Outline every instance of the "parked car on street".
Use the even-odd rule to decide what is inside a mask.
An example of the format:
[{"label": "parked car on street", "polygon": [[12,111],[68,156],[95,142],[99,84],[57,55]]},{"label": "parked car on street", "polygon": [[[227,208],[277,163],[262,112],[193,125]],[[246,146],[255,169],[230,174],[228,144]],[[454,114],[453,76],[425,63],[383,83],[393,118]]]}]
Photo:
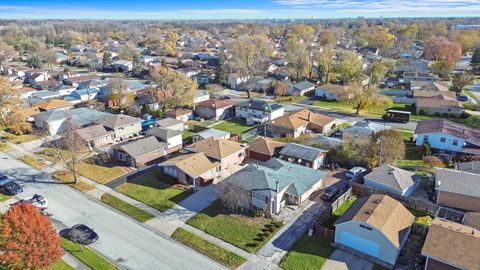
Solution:
[{"label": "parked car on street", "polygon": [[352,179],[356,178],[363,174],[363,173],[367,171],[367,169],[362,167],[354,167],[352,168],[346,172],[346,177]]},{"label": "parked car on street", "polygon": [[98,239],[98,234],[94,232],[94,230],[86,225],[82,224],[77,224],[70,228],[70,229],[67,235],[67,238],[72,241],[80,244],[87,245],[91,244],[97,241]]},{"label": "parked car on street", "polygon": [[8,178],[9,177],[2,173],[0,173],[0,192],[5,195],[12,196],[20,193],[23,192],[23,188],[18,184],[14,181]]},{"label": "parked car on street", "polygon": [[332,186],[331,186],[324,190],[324,192],[322,194],[322,199],[326,201],[331,201],[340,191],[340,189],[336,187]]},{"label": "parked car on street", "polygon": [[31,197],[32,198],[24,199],[23,199],[12,204],[11,205],[11,206],[24,203],[28,203],[31,204],[36,207],[41,211],[46,210],[48,207],[48,203],[46,199],[42,195],[36,194]]}]

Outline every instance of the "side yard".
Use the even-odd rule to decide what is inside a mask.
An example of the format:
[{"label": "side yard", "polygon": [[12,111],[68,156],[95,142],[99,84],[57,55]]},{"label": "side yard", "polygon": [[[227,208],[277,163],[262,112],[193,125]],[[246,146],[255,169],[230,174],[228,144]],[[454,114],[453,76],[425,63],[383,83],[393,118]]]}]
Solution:
[{"label": "side yard", "polygon": [[186,186],[174,185],[175,179],[169,176],[165,175],[160,171],[155,170],[132,180],[115,188],[115,190],[156,209],[163,212],[167,210],[189,196],[192,192],[191,188]]},{"label": "side yard", "polygon": [[280,267],[286,270],[317,270],[321,268],[335,249],[328,241],[319,237],[311,237],[306,234],[296,242],[288,253],[283,259],[280,264]]},{"label": "side yard", "polygon": [[197,228],[211,235],[251,253],[255,253],[278,231],[282,224],[266,218],[256,217],[250,217],[243,215],[223,213],[221,205],[217,202],[215,202],[194,217],[187,221],[187,224]]}]

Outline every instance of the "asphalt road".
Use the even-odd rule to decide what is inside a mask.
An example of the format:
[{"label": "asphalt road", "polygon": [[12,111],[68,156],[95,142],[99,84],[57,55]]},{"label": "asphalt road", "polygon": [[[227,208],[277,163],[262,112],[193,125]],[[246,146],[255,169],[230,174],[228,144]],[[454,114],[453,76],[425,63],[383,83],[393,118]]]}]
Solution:
[{"label": "asphalt road", "polygon": [[[78,223],[83,223],[93,228],[99,235],[99,241],[91,245],[94,250],[126,269],[179,269],[226,269],[204,256],[144,227],[133,220],[115,211],[90,197],[62,184],[58,184],[48,175],[36,170],[5,154],[0,151],[0,170],[20,182],[25,181],[24,192],[15,197],[17,199],[29,197],[36,193],[43,195],[48,200],[49,206],[48,212],[53,214],[52,219],[59,229],[70,227]],[[35,176],[35,182],[33,182],[33,176]]]}]

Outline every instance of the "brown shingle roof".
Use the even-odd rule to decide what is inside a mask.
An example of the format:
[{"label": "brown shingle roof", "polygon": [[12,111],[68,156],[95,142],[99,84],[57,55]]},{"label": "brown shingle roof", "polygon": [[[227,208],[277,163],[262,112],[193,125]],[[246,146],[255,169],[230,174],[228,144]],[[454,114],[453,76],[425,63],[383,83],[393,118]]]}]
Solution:
[{"label": "brown shingle roof", "polygon": [[45,110],[44,111],[52,109],[61,108],[72,106],[70,103],[63,100],[57,99],[52,99],[52,100],[41,102],[40,102],[34,105],[37,107],[41,110]]},{"label": "brown shingle roof", "polygon": [[208,156],[218,160],[220,160],[233,154],[238,152],[245,148],[240,144],[231,140],[209,138],[208,139],[202,140],[186,147],[187,149],[191,149],[195,152],[204,152]]},{"label": "brown shingle roof", "polygon": [[259,137],[253,141],[249,143],[247,150],[266,155],[271,156],[275,155],[282,148],[285,146],[285,143],[275,141],[269,138],[263,137]]},{"label": "brown shingle roof", "polygon": [[222,108],[230,107],[238,103],[237,101],[229,100],[224,100],[208,99],[210,100],[203,101],[197,104],[196,106],[198,107],[215,108],[215,109]]},{"label": "brown shingle roof", "polygon": [[294,116],[288,115],[284,115],[284,116],[277,118],[274,120],[268,122],[268,125],[286,128],[292,129],[296,129],[300,127],[308,124],[308,121],[302,119]]},{"label": "brown shingle roof", "polygon": [[438,91],[430,90],[414,90],[413,92],[413,96],[416,98],[434,98],[448,100],[456,100],[456,96],[454,92],[449,91],[449,92]]},{"label": "brown shingle roof", "polygon": [[422,250],[422,255],[444,262],[461,269],[479,269],[480,265],[480,257],[478,253],[480,249],[480,231],[464,225],[441,219],[436,218],[431,225]]},{"label": "brown shingle roof", "polygon": [[187,114],[192,113],[192,110],[184,108],[176,108],[178,109],[174,109],[166,111],[165,114],[167,116],[173,116],[177,117],[178,116],[182,116]]},{"label": "brown shingle roof", "polygon": [[413,224],[415,217],[399,202],[387,195],[374,194],[368,197],[363,197],[354,202],[350,208],[335,222],[335,225],[352,221],[365,222],[379,230],[391,241],[393,245],[399,248],[402,243],[403,238],[408,228]]},{"label": "brown shingle roof", "polygon": [[459,101],[450,99],[445,99],[442,97],[439,98],[438,96],[434,98],[416,98],[416,106],[418,107],[433,108],[463,108],[460,103]]},{"label": "brown shingle roof", "polygon": [[291,115],[302,119],[307,121],[312,124],[320,126],[324,126],[331,123],[331,122],[335,121],[335,118],[326,115],[313,112],[307,109],[304,109],[297,112]]},{"label": "brown shingle roof", "polygon": [[197,152],[199,153],[187,154],[178,156],[168,160],[159,165],[171,165],[175,166],[190,176],[195,178],[201,175],[211,169],[218,167],[220,164],[217,162],[212,162],[207,158],[203,152]]},{"label": "brown shingle roof", "polygon": [[437,119],[424,121],[419,122],[415,130],[415,134],[430,133],[440,132],[452,135],[457,137],[462,138],[475,143],[480,143],[480,130],[476,129],[444,119]]}]

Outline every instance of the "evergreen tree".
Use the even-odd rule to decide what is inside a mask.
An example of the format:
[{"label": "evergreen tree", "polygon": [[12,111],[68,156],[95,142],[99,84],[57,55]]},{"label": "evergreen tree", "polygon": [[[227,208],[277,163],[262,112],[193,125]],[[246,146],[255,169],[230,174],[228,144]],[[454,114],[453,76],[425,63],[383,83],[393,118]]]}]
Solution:
[{"label": "evergreen tree", "polygon": [[133,69],[132,71],[135,76],[139,75],[142,71],[142,65],[140,57],[138,54],[135,54],[133,57]]},{"label": "evergreen tree", "polygon": [[30,56],[27,61],[28,65],[29,66],[35,69],[38,69],[42,67],[42,62],[39,57],[38,55],[34,54]]},{"label": "evergreen tree", "polygon": [[474,50],[473,56],[472,54],[471,65],[474,66],[479,66],[480,64],[480,46],[478,47]]},{"label": "evergreen tree", "polygon": [[105,66],[111,65],[112,63],[111,57],[112,57],[111,53],[107,52],[105,52],[102,59],[102,64]]},{"label": "evergreen tree", "polygon": [[226,84],[227,80],[227,75],[224,63],[223,56],[221,55],[219,55],[218,62],[218,64],[215,76],[216,82],[219,84]]}]

